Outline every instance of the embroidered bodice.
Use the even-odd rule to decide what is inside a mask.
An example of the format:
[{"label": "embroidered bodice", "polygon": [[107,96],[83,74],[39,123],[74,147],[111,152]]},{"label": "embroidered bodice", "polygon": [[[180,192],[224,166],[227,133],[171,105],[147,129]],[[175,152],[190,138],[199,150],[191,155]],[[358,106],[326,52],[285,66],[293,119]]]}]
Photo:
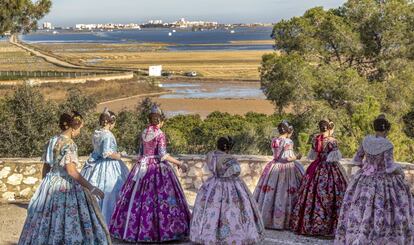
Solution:
[{"label": "embroidered bodice", "polygon": [[236,177],[240,175],[241,170],[240,166],[238,162],[233,156],[221,151],[216,150],[207,154],[206,166],[213,175],[220,178]]},{"label": "embroidered bodice", "polygon": [[391,142],[387,139],[382,137],[371,136],[367,136],[363,141],[358,150],[354,158],[354,163],[362,167],[361,171],[362,171],[364,175],[372,175],[378,173],[392,173],[401,167],[394,162],[393,151],[393,146]]},{"label": "embroidered bodice", "polygon": [[150,126],[142,132],[141,139],[141,144],[139,152],[140,156],[143,156],[152,157],[156,156],[163,160],[168,156],[167,149],[167,143],[165,134],[158,128],[154,126]]},{"label": "embroidered bodice", "polygon": [[99,129],[94,132],[92,140],[93,148],[94,148],[92,153],[90,156],[89,161],[95,161],[101,159],[109,158],[110,155],[117,152],[117,143],[113,133],[108,130],[104,129]]},{"label": "embroidered bodice", "polygon": [[78,150],[76,145],[73,140],[63,135],[58,135],[60,136],[55,136],[49,140],[49,141],[46,145],[45,151],[42,157],[42,161],[47,164],[49,164],[51,168],[50,173],[66,173],[66,170],[64,168],[66,164],[71,163],[79,164],[78,157]]},{"label": "embroidered bodice", "polygon": [[287,138],[277,137],[279,138],[274,138],[272,141],[272,148],[274,160],[278,162],[285,163],[290,161],[287,160],[295,157],[294,148],[294,144],[292,140],[288,138]]},{"label": "embroidered bodice", "polygon": [[332,137],[323,137],[323,135],[317,135],[312,141],[312,147],[308,155],[308,159],[311,160],[315,160],[318,158],[321,160],[329,162],[336,162],[341,160],[342,156],[339,150],[337,140]]}]

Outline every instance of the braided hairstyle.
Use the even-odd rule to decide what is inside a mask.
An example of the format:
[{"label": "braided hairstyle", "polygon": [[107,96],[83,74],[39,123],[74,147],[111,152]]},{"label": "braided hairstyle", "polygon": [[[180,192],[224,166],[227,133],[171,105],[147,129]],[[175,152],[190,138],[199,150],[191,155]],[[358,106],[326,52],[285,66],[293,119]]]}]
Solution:
[{"label": "braided hairstyle", "polygon": [[374,129],[375,131],[380,132],[386,132],[391,130],[391,123],[386,119],[385,115],[381,114],[375,119],[373,123]]},{"label": "braided hairstyle", "polygon": [[100,126],[104,127],[105,126],[108,124],[112,124],[116,122],[116,117],[115,113],[109,110],[107,109],[109,108],[105,108],[103,112],[100,114],[99,121]]},{"label": "braided hairstyle", "polygon": [[326,132],[333,129],[335,125],[330,119],[324,119],[322,120],[318,123],[319,129],[321,133],[325,133]]},{"label": "braided hairstyle", "polygon": [[72,113],[64,113],[60,116],[59,123],[59,128],[63,131],[68,129],[71,128],[75,130],[80,128],[81,127],[83,123],[83,119],[82,115],[78,112],[76,111],[72,111]]},{"label": "braided hairstyle", "polygon": [[285,120],[283,121],[279,124],[277,128],[278,128],[278,133],[282,135],[287,133],[290,134],[293,132],[293,126],[290,125],[288,121]]}]

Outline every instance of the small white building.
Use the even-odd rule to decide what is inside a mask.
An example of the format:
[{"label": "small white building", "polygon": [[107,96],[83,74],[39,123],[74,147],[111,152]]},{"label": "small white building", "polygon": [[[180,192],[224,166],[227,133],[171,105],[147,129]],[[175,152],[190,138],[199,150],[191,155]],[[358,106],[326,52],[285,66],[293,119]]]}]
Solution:
[{"label": "small white building", "polygon": [[155,66],[150,66],[149,69],[149,76],[152,77],[158,77],[162,76],[162,65],[159,65]]},{"label": "small white building", "polygon": [[43,25],[43,29],[46,30],[52,30],[53,28],[52,23],[48,22],[44,22]]}]

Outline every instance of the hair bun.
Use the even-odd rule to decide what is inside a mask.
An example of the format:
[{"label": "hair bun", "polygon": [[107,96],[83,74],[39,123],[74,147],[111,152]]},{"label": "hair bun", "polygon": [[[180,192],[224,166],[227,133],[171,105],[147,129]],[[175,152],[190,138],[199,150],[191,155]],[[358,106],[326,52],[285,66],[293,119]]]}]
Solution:
[{"label": "hair bun", "polygon": [[382,114],[378,115],[377,119],[386,119],[386,118],[385,114]]}]

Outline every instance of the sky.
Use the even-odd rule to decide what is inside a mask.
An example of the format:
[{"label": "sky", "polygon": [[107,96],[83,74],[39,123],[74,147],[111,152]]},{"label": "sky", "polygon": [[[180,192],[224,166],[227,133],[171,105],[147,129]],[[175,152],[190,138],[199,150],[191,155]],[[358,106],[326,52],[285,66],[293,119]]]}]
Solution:
[{"label": "sky", "polygon": [[167,22],[171,22],[183,17],[190,20],[196,20],[217,21],[221,23],[252,23],[256,22],[269,23],[273,23],[283,19],[288,19],[294,16],[302,15],[307,9],[318,6],[322,6],[326,8],[334,8],[343,4],[346,0],[52,0],[53,4],[51,11],[41,22],[47,21],[52,23],[56,26],[72,26],[77,23],[141,23],[151,19],[161,19]]}]

